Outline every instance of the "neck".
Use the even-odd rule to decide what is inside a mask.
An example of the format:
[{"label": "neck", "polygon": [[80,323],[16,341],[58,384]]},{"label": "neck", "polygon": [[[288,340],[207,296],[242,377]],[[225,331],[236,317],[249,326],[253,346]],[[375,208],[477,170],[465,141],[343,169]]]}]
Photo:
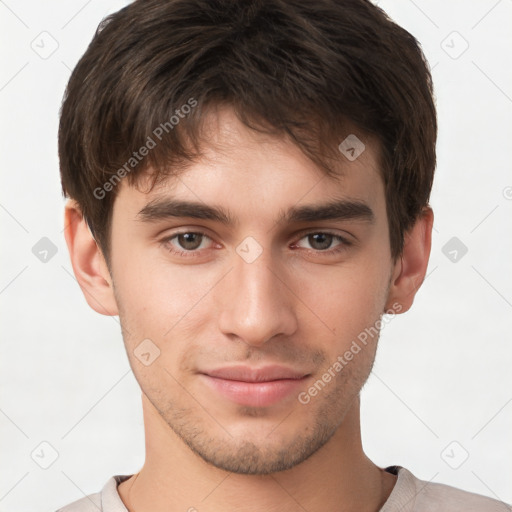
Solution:
[{"label": "neck", "polygon": [[227,472],[208,464],[188,448],[185,444],[168,426],[143,394],[143,408],[146,433],[146,459],[143,467],[139,473],[119,485],[119,494],[130,512],[174,512],[207,510],[214,512],[229,510],[245,511],[288,512],[304,509],[309,511],[364,512],[378,511],[387,499],[396,481],[396,477],[384,471],[372,463],[363,452],[360,434],[359,399],[355,400],[336,432],[324,446],[309,458],[292,469],[268,475],[243,475]]}]

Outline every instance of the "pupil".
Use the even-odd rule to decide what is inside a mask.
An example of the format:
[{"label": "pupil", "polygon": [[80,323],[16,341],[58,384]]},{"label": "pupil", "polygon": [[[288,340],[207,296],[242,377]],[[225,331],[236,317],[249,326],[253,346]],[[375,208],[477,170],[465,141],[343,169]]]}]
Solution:
[{"label": "pupil", "polygon": [[178,240],[181,246],[185,249],[192,250],[197,248],[200,246],[202,239],[202,235],[194,233],[186,233],[178,235]]},{"label": "pupil", "polygon": [[316,249],[327,249],[331,245],[333,236],[325,233],[317,233],[319,234],[309,235],[309,242],[312,247]]}]

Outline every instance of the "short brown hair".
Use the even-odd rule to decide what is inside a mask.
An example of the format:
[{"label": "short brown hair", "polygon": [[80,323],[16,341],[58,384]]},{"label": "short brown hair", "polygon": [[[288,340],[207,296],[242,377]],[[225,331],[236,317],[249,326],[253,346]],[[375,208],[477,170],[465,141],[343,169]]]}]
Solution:
[{"label": "short brown hair", "polygon": [[[223,103],[231,107],[246,126],[268,133],[288,136],[311,158],[331,173],[327,160],[337,149],[344,127],[353,125],[379,142],[380,165],[385,187],[392,257],[397,258],[402,253],[404,236],[428,203],[435,169],[437,124],[430,71],[417,40],[368,0],[170,0],[138,0],[102,21],[90,45],[71,75],[62,106],[59,131],[60,171],[64,195],[76,200],[109,264],[111,219],[117,180],[126,176],[130,185],[137,184],[149,165],[155,170],[153,184],[178,170],[179,162],[192,161],[200,155],[201,121],[207,109]],[[144,158],[135,159],[134,152],[145,147]]]}]

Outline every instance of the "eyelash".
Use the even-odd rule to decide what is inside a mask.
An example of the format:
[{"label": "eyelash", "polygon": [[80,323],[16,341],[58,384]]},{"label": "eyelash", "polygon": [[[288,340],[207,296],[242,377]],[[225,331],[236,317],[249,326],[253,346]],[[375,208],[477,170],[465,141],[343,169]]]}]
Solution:
[{"label": "eyelash", "polygon": [[[345,238],[335,233],[328,231],[310,231],[301,234],[299,241],[311,235],[320,234],[333,236],[333,240],[336,240],[342,242],[333,249],[323,250],[309,249],[305,249],[306,251],[320,254],[335,255],[345,250],[353,244]],[[172,240],[183,234],[191,234],[200,235],[211,240],[211,238],[206,233],[199,231],[184,231],[175,233],[171,236],[167,237],[161,241],[161,245],[165,247],[169,252],[178,256],[189,257],[196,257],[201,255],[201,250],[181,250],[173,248],[169,250],[169,246]]]}]

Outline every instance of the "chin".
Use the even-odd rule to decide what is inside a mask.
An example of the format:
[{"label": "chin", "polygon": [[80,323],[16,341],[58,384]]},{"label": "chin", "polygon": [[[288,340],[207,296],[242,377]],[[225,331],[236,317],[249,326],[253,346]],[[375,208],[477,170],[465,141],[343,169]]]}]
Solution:
[{"label": "chin", "polygon": [[337,426],[321,422],[317,422],[312,426],[303,425],[292,432],[286,426],[286,416],[284,421],[274,421],[271,428],[262,429],[255,424],[239,430],[234,436],[231,429],[229,435],[225,432],[217,438],[209,436],[204,432],[196,430],[194,435],[189,435],[185,432],[177,432],[190,449],[206,462],[222,470],[237,474],[256,475],[266,475],[291,469],[305,461],[323,447],[335,433]]}]

